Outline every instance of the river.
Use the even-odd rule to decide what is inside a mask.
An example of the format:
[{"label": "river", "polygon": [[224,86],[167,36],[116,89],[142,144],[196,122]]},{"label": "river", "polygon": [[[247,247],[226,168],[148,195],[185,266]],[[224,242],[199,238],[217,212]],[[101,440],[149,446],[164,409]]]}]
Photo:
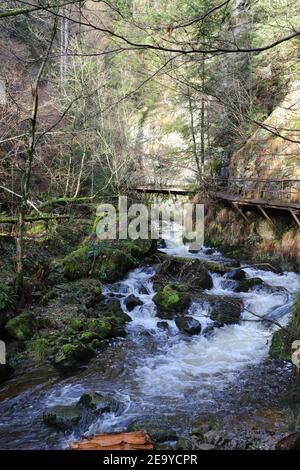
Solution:
[{"label": "river", "polygon": [[[116,296],[120,299],[122,307],[131,317],[126,338],[115,341],[77,374],[63,379],[50,367],[25,368],[0,388],[0,449],[65,449],[69,443],[84,434],[125,430],[135,420],[156,420],[160,425],[172,429],[180,436],[185,435],[192,426],[207,420],[218,423],[218,427],[237,435],[251,430],[261,433],[261,448],[269,447],[269,431],[279,435],[287,431],[290,424],[290,411],[279,399],[291,379],[291,369],[289,365],[278,364],[268,358],[268,350],[274,326],[268,322],[259,322],[249,311],[286,323],[291,310],[292,293],[299,288],[300,276],[292,271],[281,274],[250,268],[245,268],[248,277],[261,277],[269,286],[283,287],[287,290],[258,288],[252,292],[235,294],[232,289],[232,282],[220,275],[213,274],[213,288],[207,293],[242,297],[244,304],[243,320],[238,324],[215,329],[213,334],[190,336],[180,334],[173,320],[168,321],[170,330],[166,331],[157,327],[158,318],[155,306],[152,300],[154,293],[152,281],[154,267],[141,267],[129,273],[126,279],[105,288],[107,296]],[[43,411],[49,406],[75,403],[85,391],[92,390],[114,395],[122,405],[117,413],[106,413],[76,433],[68,434],[60,433],[44,425],[42,418]],[[183,244],[168,241],[163,251],[170,255],[195,257],[210,260],[224,260],[219,251],[203,249],[197,254],[191,254]],[[188,313],[202,323],[202,331],[210,322],[207,307],[196,299]],[[144,303],[128,313],[124,301],[132,293]]]}]

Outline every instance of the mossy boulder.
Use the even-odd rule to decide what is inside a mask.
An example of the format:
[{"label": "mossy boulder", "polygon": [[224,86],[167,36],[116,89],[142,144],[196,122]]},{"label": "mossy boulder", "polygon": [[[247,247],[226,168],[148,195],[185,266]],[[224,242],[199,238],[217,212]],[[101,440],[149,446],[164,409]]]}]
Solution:
[{"label": "mossy boulder", "polygon": [[75,279],[89,276],[91,274],[92,262],[91,258],[89,254],[90,253],[90,249],[88,245],[83,245],[76,250],[72,252],[63,259],[62,264],[65,276],[70,279]]},{"label": "mossy boulder", "polygon": [[68,255],[63,259],[62,264],[65,276],[69,279],[78,279],[91,276],[102,281],[109,282],[114,282],[120,279],[130,270],[137,266],[140,260],[154,251],[153,241],[149,240],[96,240],[92,242],[86,243]]},{"label": "mossy boulder", "polygon": [[93,356],[95,352],[89,345],[85,345],[76,339],[71,343],[66,343],[61,345],[59,352],[57,352],[52,360],[53,365],[59,369],[64,370],[71,370],[76,368],[80,365],[86,362]]},{"label": "mossy boulder", "polygon": [[33,313],[28,311],[26,311],[11,319],[6,323],[5,328],[8,334],[13,338],[20,341],[24,341],[30,339],[34,335],[37,324],[35,317]]},{"label": "mossy boulder", "polygon": [[100,281],[96,279],[84,278],[77,280],[68,282],[58,285],[49,292],[44,301],[57,300],[62,304],[67,304],[84,305],[88,308],[93,307],[99,303],[105,298],[102,292],[102,285]]},{"label": "mossy boulder", "polygon": [[158,310],[158,315],[162,318],[171,318],[175,315],[179,313],[184,314],[190,306],[191,302],[191,296],[187,286],[183,284],[167,284],[167,285],[159,289],[159,291],[154,295],[153,300]]},{"label": "mossy boulder", "polygon": [[234,289],[236,293],[237,292],[247,292],[252,289],[256,287],[261,286],[263,285],[263,281],[261,278],[255,277],[256,278],[251,278],[245,279],[240,281],[239,285]]},{"label": "mossy boulder", "polygon": [[175,319],[175,323],[178,329],[183,333],[190,335],[200,334],[201,332],[201,326],[200,322],[192,317],[186,316],[182,317],[176,317]]},{"label": "mossy boulder", "polygon": [[43,420],[46,425],[56,428],[56,429],[65,431],[67,430],[71,430],[78,425],[82,417],[82,411],[80,407],[74,406],[68,406],[58,405],[60,406],[55,406],[47,409],[43,414]]}]

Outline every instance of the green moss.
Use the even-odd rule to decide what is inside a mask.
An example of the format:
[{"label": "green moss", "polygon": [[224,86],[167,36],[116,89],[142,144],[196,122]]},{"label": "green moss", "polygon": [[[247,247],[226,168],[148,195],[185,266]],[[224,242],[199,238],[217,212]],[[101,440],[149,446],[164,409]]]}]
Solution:
[{"label": "green moss", "polygon": [[283,330],[277,330],[273,335],[269,353],[271,357],[276,358],[278,358],[284,360],[290,360],[291,358],[291,340],[290,335],[289,335]]},{"label": "green moss", "polygon": [[25,311],[21,314],[9,320],[5,326],[6,331],[14,338],[21,341],[24,341],[31,338],[33,336],[36,325],[36,321],[33,314]]},{"label": "green moss", "polygon": [[68,321],[68,326],[73,330],[78,331],[82,329],[83,329],[84,325],[84,321],[76,318],[71,318],[69,322]]},{"label": "green moss", "polygon": [[68,278],[74,279],[88,276],[90,272],[91,266],[91,260],[89,256],[89,248],[86,244],[71,253],[64,258],[62,262],[63,269],[65,274]]},{"label": "green moss", "polygon": [[69,343],[71,344],[65,344],[61,346],[61,352],[66,355],[69,355],[75,353],[77,349],[77,347],[76,345]]},{"label": "green moss", "polygon": [[168,284],[158,291],[158,293],[154,296],[153,300],[157,307],[160,313],[165,312],[182,312],[188,308],[191,301],[191,297],[188,291],[187,286],[180,284]]}]

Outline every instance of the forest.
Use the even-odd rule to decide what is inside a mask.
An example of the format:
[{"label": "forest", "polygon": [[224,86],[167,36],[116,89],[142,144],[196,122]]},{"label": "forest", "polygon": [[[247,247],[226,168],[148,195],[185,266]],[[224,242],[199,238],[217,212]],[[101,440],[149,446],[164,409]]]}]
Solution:
[{"label": "forest", "polygon": [[300,450],[300,9],[298,0],[0,0],[0,452],[7,450],[141,450],[177,453],[226,450]]}]

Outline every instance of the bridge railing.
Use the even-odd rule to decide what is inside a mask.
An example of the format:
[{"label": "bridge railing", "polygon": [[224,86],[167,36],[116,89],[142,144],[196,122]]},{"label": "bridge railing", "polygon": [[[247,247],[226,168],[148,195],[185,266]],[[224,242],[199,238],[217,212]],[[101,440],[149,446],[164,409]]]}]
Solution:
[{"label": "bridge railing", "polygon": [[300,202],[300,180],[292,179],[273,179],[251,178],[235,178],[209,177],[204,180],[204,191],[214,192],[221,191],[231,194],[250,199],[280,200],[285,201],[296,202]]}]

